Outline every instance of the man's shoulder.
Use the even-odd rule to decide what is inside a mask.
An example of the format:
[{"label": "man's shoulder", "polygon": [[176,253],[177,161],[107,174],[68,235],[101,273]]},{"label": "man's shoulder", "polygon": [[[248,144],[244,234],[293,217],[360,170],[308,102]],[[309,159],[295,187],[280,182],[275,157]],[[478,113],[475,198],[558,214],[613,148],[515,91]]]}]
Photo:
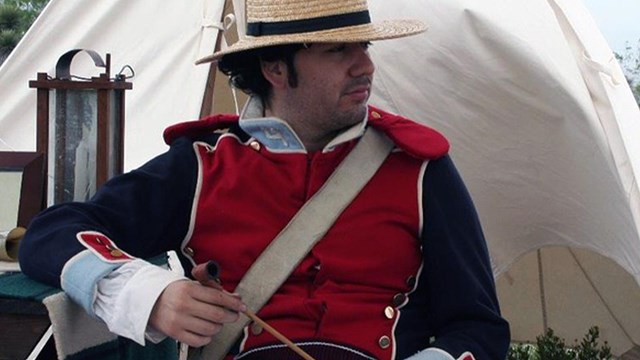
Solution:
[{"label": "man's shoulder", "polygon": [[432,128],[402,116],[387,112],[373,106],[369,106],[369,123],[377,129],[384,132],[398,147],[412,156],[424,159],[436,159],[445,156],[449,150],[449,143],[445,136],[436,130]]},{"label": "man's shoulder", "polygon": [[164,130],[163,137],[166,144],[170,145],[177,139],[183,137],[194,139],[205,137],[211,134],[218,133],[230,128],[237,126],[239,116],[231,114],[217,114],[197,120],[184,122],[173,125]]}]

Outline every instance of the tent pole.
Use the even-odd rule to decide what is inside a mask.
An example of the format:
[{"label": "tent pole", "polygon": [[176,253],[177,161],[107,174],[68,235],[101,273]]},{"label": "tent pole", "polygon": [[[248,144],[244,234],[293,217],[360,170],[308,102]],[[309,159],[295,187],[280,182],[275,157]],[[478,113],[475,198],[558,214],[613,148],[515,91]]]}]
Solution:
[{"label": "tent pole", "polygon": [[540,249],[538,249],[537,254],[538,272],[540,292],[540,297],[542,313],[542,317],[544,330],[542,331],[546,332],[548,328],[548,321],[546,303],[545,295],[544,280],[543,268],[542,263],[542,255]]}]

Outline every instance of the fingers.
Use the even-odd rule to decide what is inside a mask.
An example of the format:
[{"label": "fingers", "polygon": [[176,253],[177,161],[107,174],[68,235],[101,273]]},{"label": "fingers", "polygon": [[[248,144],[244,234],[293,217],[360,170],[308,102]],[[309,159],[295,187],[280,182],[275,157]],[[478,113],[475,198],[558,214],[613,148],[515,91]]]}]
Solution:
[{"label": "fingers", "polygon": [[208,344],[215,335],[222,330],[223,325],[221,324],[198,318],[192,317],[183,317],[178,325],[174,329],[175,332],[169,335],[173,338],[191,346],[202,346]]},{"label": "fingers", "polygon": [[166,335],[192,346],[201,346],[210,342],[211,338],[221,330],[223,325],[237,321],[239,316],[238,311],[245,311],[246,307],[238,297],[218,289],[205,286],[193,281],[183,280],[169,284],[161,294],[153,308],[149,320],[149,324]]},{"label": "fingers", "polygon": [[191,296],[204,303],[220,306],[236,312],[243,312],[247,310],[246,306],[237,295],[231,294],[223,290],[221,290],[207,286],[197,286],[190,289],[192,291]]},{"label": "fingers", "polygon": [[239,315],[238,311],[231,309],[226,305],[222,304],[225,301],[221,301],[213,303],[199,302],[194,302],[191,307],[187,310],[189,314],[192,314],[193,316],[203,320],[220,324],[232,323],[238,320]]},{"label": "fingers", "polygon": [[177,319],[173,322],[166,322],[167,327],[162,330],[166,335],[188,345],[197,347],[205,345],[211,341],[212,337],[216,335],[221,330],[223,325],[198,318],[186,316],[184,316]]},{"label": "fingers", "polygon": [[212,341],[212,337],[208,336],[204,336],[192,333],[186,331],[181,334],[175,336],[171,335],[167,335],[172,338],[184,344],[186,344],[192,347],[201,347],[206,345]]}]

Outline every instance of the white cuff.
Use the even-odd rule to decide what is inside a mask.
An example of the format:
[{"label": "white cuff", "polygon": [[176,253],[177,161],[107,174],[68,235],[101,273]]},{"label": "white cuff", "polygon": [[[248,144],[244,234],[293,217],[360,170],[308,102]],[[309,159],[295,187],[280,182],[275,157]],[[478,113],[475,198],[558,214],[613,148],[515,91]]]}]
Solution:
[{"label": "white cuff", "polygon": [[428,348],[406,359],[407,360],[455,360],[449,353],[443,350],[436,348]]},{"label": "white cuff", "polygon": [[406,359],[407,360],[476,360],[470,352],[466,352],[456,359],[451,355],[447,352],[441,349],[437,348],[428,348]]},{"label": "white cuff", "polygon": [[137,259],[123,265],[109,274],[97,283],[97,296],[93,306],[96,315],[105,322],[111,332],[130,339],[142,345],[145,345],[145,334],[153,342],[158,342],[164,339],[164,335],[150,328],[147,333],[147,325],[151,311],[157,299],[165,288],[172,282],[186,278],[181,275],[151,264],[143,260]]}]

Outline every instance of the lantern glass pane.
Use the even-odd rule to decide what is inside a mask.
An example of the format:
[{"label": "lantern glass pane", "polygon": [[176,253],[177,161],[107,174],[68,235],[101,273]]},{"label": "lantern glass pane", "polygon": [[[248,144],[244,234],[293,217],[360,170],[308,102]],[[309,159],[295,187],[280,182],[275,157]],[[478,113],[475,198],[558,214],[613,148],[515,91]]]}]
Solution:
[{"label": "lantern glass pane", "polygon": [[98,129],[97,116],[97,91],[92,89],[55,89],[51,97],[50,132],[48,175],[49,180],[48,199],[48,205],[69,201],[82,201],[87,200],[96,193],[97,136]]},{"label": "lantern glass pane", "polygon": [[122,137],[123,115],[122,109],[123,107],[124,90],[115,90],[110,92],[110,103],[108,127],[108,160],[109,158],[107,173],[108,178],[110,178],[121,173],[121,161],[123,154],[121,153],[122,149],[121,145],[123,141]]}]

